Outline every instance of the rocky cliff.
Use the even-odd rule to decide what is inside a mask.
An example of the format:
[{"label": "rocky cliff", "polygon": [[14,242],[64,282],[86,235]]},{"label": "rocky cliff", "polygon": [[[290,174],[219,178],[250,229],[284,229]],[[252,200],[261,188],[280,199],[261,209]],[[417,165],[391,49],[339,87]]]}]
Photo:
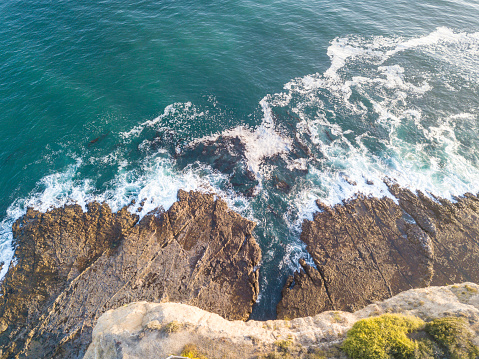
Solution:
[{"label": "rocky cliff", "polygon": [[85,213],[76,204],[41,213],[31,209],[13,227],[16,249],[15,255],[17,263],[11,267],[2,285],[0,301],[0,342],[2,358],[18,357],[81,358],[90,342],[92,329],[99,317],[108,310],[131,302],[143,300],[153,302],[171,301],[193,305],[231,319],[247,320],[258,293],[258,265],[260,261],[260,250],[252,235],[254,224],[228,209],[226,203],[212,195],[179,191],[178,200],[167,212],[159,210],[146,216],[140,221],[125,208],[114,214],[106,204],[91,203]]},{"label": "rocky cliff", "polygon": [[372,304],[354,313],[330,311],[313,316],[290,320],[260,321],[228,321],[217,315],[186,305],[171,303],[160,304],[143,302],[135,303],[103,313],[93,331],[93,339],[84,359],[116,359],[126,358],[150,359],[165,358],[171,354],[180,354],[185,347],[196,347],[197,351],[209,359],[296,358],[345,358],[345,354],[340,350],[340,345],[349,330],[357,320],[387,313],[398,313],[416,316],[426,321],[449,316],[465,318],[465,322],[469,327],[475,344],[479,345],[479,286],[470,282],[458,285],[410,290],[384,301]]},{"label": "rocky cliff", "polygon": [[321,211],[316,214],[313,221],[306,220],[303,224],[301,239],[307,246],[307,250],[313,258],[316,268],[311,267],[301,260],[302,270],[289,278],[282,292],[282,299],[277,307],[278,318],[291,318],[313,315],[326,310],[356,310],[377,300],[382,300],[409,289],[467,281],[479,282],[479,198],[469,193],[453,202],[440,198],[434,199],[419,192],[415,193],[391,184],[389,189],[396,201],[387,197],[380,199],[361,196],[332,207],[317,203]]}]

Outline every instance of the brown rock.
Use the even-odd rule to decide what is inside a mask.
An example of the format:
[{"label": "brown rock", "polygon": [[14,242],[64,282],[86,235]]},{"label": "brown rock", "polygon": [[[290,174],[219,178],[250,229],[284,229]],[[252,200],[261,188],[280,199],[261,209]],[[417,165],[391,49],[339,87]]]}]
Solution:
[{"label": "brown rock", "polygon": [[301,271],[289,277],[282,291],[282,299],[277,308],[278,317],[282,319],[289,319],[314,315],[317,308],[322,308],[322,311],[334,309],[333,304],[329,297],[322,279],[321,275],[318,270],[306,264],[304,259],[300,259]]},{"label": "brown rock", "polygon": [[21,346],[26,333],[37,322],[39,317],[74,277],[105,252],[109,251],[137,222],[137,217],[131,215],[124,209],[114,215],[106,204],[91,203],[88,207],[88,211],[84,214],[80,206],[73,205],[43,213],[29,209],[25,215],[14,224],[13,229],[16,240],[16,254],[17,266],[11,266],[1,287],[0,308],[0,320],[2,332],[0,339],[0,346],[5,347]]},{"label": "brown rock", "polygon": [[[77,206],[56,209],[45,214],[31,211],[17,223],[14,229],[17,240],[17,266],[11,268],[2,288],[5,302],[2,322],[9,325],[2,335],[3,357],[16,356],[65,358],[81,356],[91,340],[91,330],[99,316],[107,310],[135,301],[144,300],[154,302],[172,301],[194,305],[221,315],[228,319],[247,319],[258,294],[258,271],[256,267],[260,260],[260,250],[251,234],[255,224],[230,211],[225,203],[211,195],[179,191],[178,200],[167,212],[150,214],[137,223],[137,217],[124,209],[116,214],[107,213],[113,218],[102,215],[100,211],[91,211],[90,207],[108,209],[106,205],[91,204],[86,214]],[[120,222],[123,226],[112,226],[110,222]]]},{"label": "brown rock", "polygon": [[398,199],[398,204],[388,198],[377,199],[360,196],[333,208],[317,203],[322,212],[316,214],[313,221],[304,221],[301,238],[307,245],[307,250],[312,256],[322,280],[321,285],[309,280],[306,272],[295,274],[294,287],[289,281],[282,291],[283,297],[277,308],[279,318],[313,315],[332,308],[339,310],[356,310],[374,301],[386,299],[405,290],[433,285],[444,285],[466,281],[479,282],[479,199],[475,196],[467,194],[455,203],[442,199],[432,199],[419,192],[415,194],[396,185],[390,185],[390,191]]}]

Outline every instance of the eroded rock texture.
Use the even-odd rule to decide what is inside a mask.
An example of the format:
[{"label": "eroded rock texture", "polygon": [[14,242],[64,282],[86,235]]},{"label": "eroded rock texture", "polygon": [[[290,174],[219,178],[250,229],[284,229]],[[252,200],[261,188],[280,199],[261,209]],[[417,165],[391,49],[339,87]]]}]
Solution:
[{"label": "eroded rock texture", "polygon": [[390,185],[390,191],[397,199],[398,205],[390,198],[377,199],[361,196],[331,208],[318,203],[322,211],[316,214],[313,221],[304,221],[301,239],[307,244],[307,248],[318,269],[309,267],[302,263],[303,270],[290,278],[282,291],[283,297],[277,308],[278,318],[290,318],[316,314],[326,310],[356,310],[375,301],[388,298],[405,290],[433,285],[444,285],[466,281],[479,282],[479,197],[468,194],[453,203],[440,198],[433,200],[419,192],[415,194],[396,185]]},{"label": "eroded rock texture", "polygon": [[151,213],[138,222],[138,217],[124,209],[113,215],[106,204],[90,204],[85,214],[79,206],[68,206],[43,213],[31,210],[14,225],[17,265],[10,269],[2,286],[1,309],[1,335],[2,357],[63,358],[81,357],[91,340],[91,331],[99,316],[107,310],[132,302],[142,300],[154,302],[171,301],[193,305],[218,314],[228,319],[247,319],[258,294],[258,266],[260,259],[260,250],[252,235],[254,224],[228,209],[226,203],[212,195],[180,191],[177,202],[166,212]]}]

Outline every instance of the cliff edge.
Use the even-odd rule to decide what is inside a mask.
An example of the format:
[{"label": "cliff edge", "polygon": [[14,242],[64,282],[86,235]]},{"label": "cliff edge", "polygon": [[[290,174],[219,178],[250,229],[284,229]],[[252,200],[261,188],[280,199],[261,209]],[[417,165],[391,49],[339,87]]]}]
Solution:
[{"label": "cliff edge", "polygon": [[93,339],[84,359],[130,358],[155,359],[180,354],[185,347],[195,347],[197,351],[209,359],[296,358],[345,358],[345,354],[339,348],[347,332],[358,320],[387,313],[398,313],[416,316],[428,322],[434,319],[450,316],[464,318],[472,331],[474,344],[479,345],[479,286],[470,282],[457,285],[409,290],[382,302],[372,304],[354,313],[335,311],[329,311],[314,316],[289,320],[261,321],[228,321],[217,315],[191,306],[172,303],[157,303],[137,302],[103,313],[93,331]]}]

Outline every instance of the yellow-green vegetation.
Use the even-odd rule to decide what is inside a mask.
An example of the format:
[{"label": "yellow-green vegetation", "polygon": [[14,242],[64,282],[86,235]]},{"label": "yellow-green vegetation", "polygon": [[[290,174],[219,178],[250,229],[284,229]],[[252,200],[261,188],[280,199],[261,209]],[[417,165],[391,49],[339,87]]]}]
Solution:
[{"label": "yellow-green vegetation", "polygon": [[195,359],[207,359],[207,357],[200,353],[197,349],[195,345],[191,344],[187,344],[184,348],[181,354],[181,356],[188,358]]},{"label": "yellow-green vegetation", "polygon": [[181,330],[182,326],[179,322],[175,321],[171,321],[173,322],[170,322],[163,327],[163,331],[168,334],[175,333]]},{"label": "yellow-green vegetation", "polygon": [[326,353],[319,349],[315,349],[317,350],[314,350],[310,353],[307,354],[303,357],[306,359],[327,359],[327,353]]},{"label": "yellow-green vegetation", "polygon": [[467,284],[466,283],[465,288],[466,290],[473,293],[477,293],[479,291],[474,287],[471,286]]},{"label": "yellow-green vegetation", "polygon": [[415,317],[395,314],[385,314],[381,316],[369,318],[358,321],[353,326],[347,333],[347,337],[342,346],[342,348],[348,356],[354,359],[381,359],[396,358],[400,359],[407,358],[413,358],[417,344],[406,335],[424,326],[424,322],[420,319]]},{"label": "yellow-green vegetation", "polygon": [[317,348],[306,348],[299,344],[295,344],[292,337],[288,335],[288,338],[284,340],[279,340],[274,343],[273,352],[268,353],[259,355],[256,359],[325,359],[327,357],[323,351]]},{"label": "yellow-green vegetation", "polygon": [[340,314],[339,312],[331,312],[332,318],[336,323],[342,322],[343,320],[343,319]]},{"label": "yellow-green vegetation", "polygon": [[464,359],[468,358],[473,359],[479,357],[479,348],[472,343],[473,335],[466,321],[462,318],[450,317],[438,319],[426,324],[425,330],[443,350],[446,357],[453,359]]},{"label": "yellow-green vegetation", "polygon": [[274,352],[272,353],[266,354],[259,357],[257,358],[260,359],[292,359],[291,355],[288,353],[278,353]]},{"label": "yellow-green vegetation", "polygon": [[434,320],[426,324],[420,319],[415,317],[396,314],[387,314],[380,316],[361,320],[356,323],[347,334],[347,338],[341,347],[351,359],[443,359],[473,359],[479,357],[479,348],[472,343],[473,333],[464,319],[455,317],[448,317]]},{"label": "yellow-green vegetation", "polygon": [[257,357],[259,358],[257,359],[325,359],[328,358],[321,353],[314,352],[312,353],[299,353],[293,354],[285,352],[274,352],[272,353],[265,354]]},{"label": "yellow-green vegetation", "polygon": [[279,350],[283,352],[287,352],[288,350],[293,344],[292,340],[288,339],[289,340],[281,340],[274,342],[275,346],[277,346]]}]

